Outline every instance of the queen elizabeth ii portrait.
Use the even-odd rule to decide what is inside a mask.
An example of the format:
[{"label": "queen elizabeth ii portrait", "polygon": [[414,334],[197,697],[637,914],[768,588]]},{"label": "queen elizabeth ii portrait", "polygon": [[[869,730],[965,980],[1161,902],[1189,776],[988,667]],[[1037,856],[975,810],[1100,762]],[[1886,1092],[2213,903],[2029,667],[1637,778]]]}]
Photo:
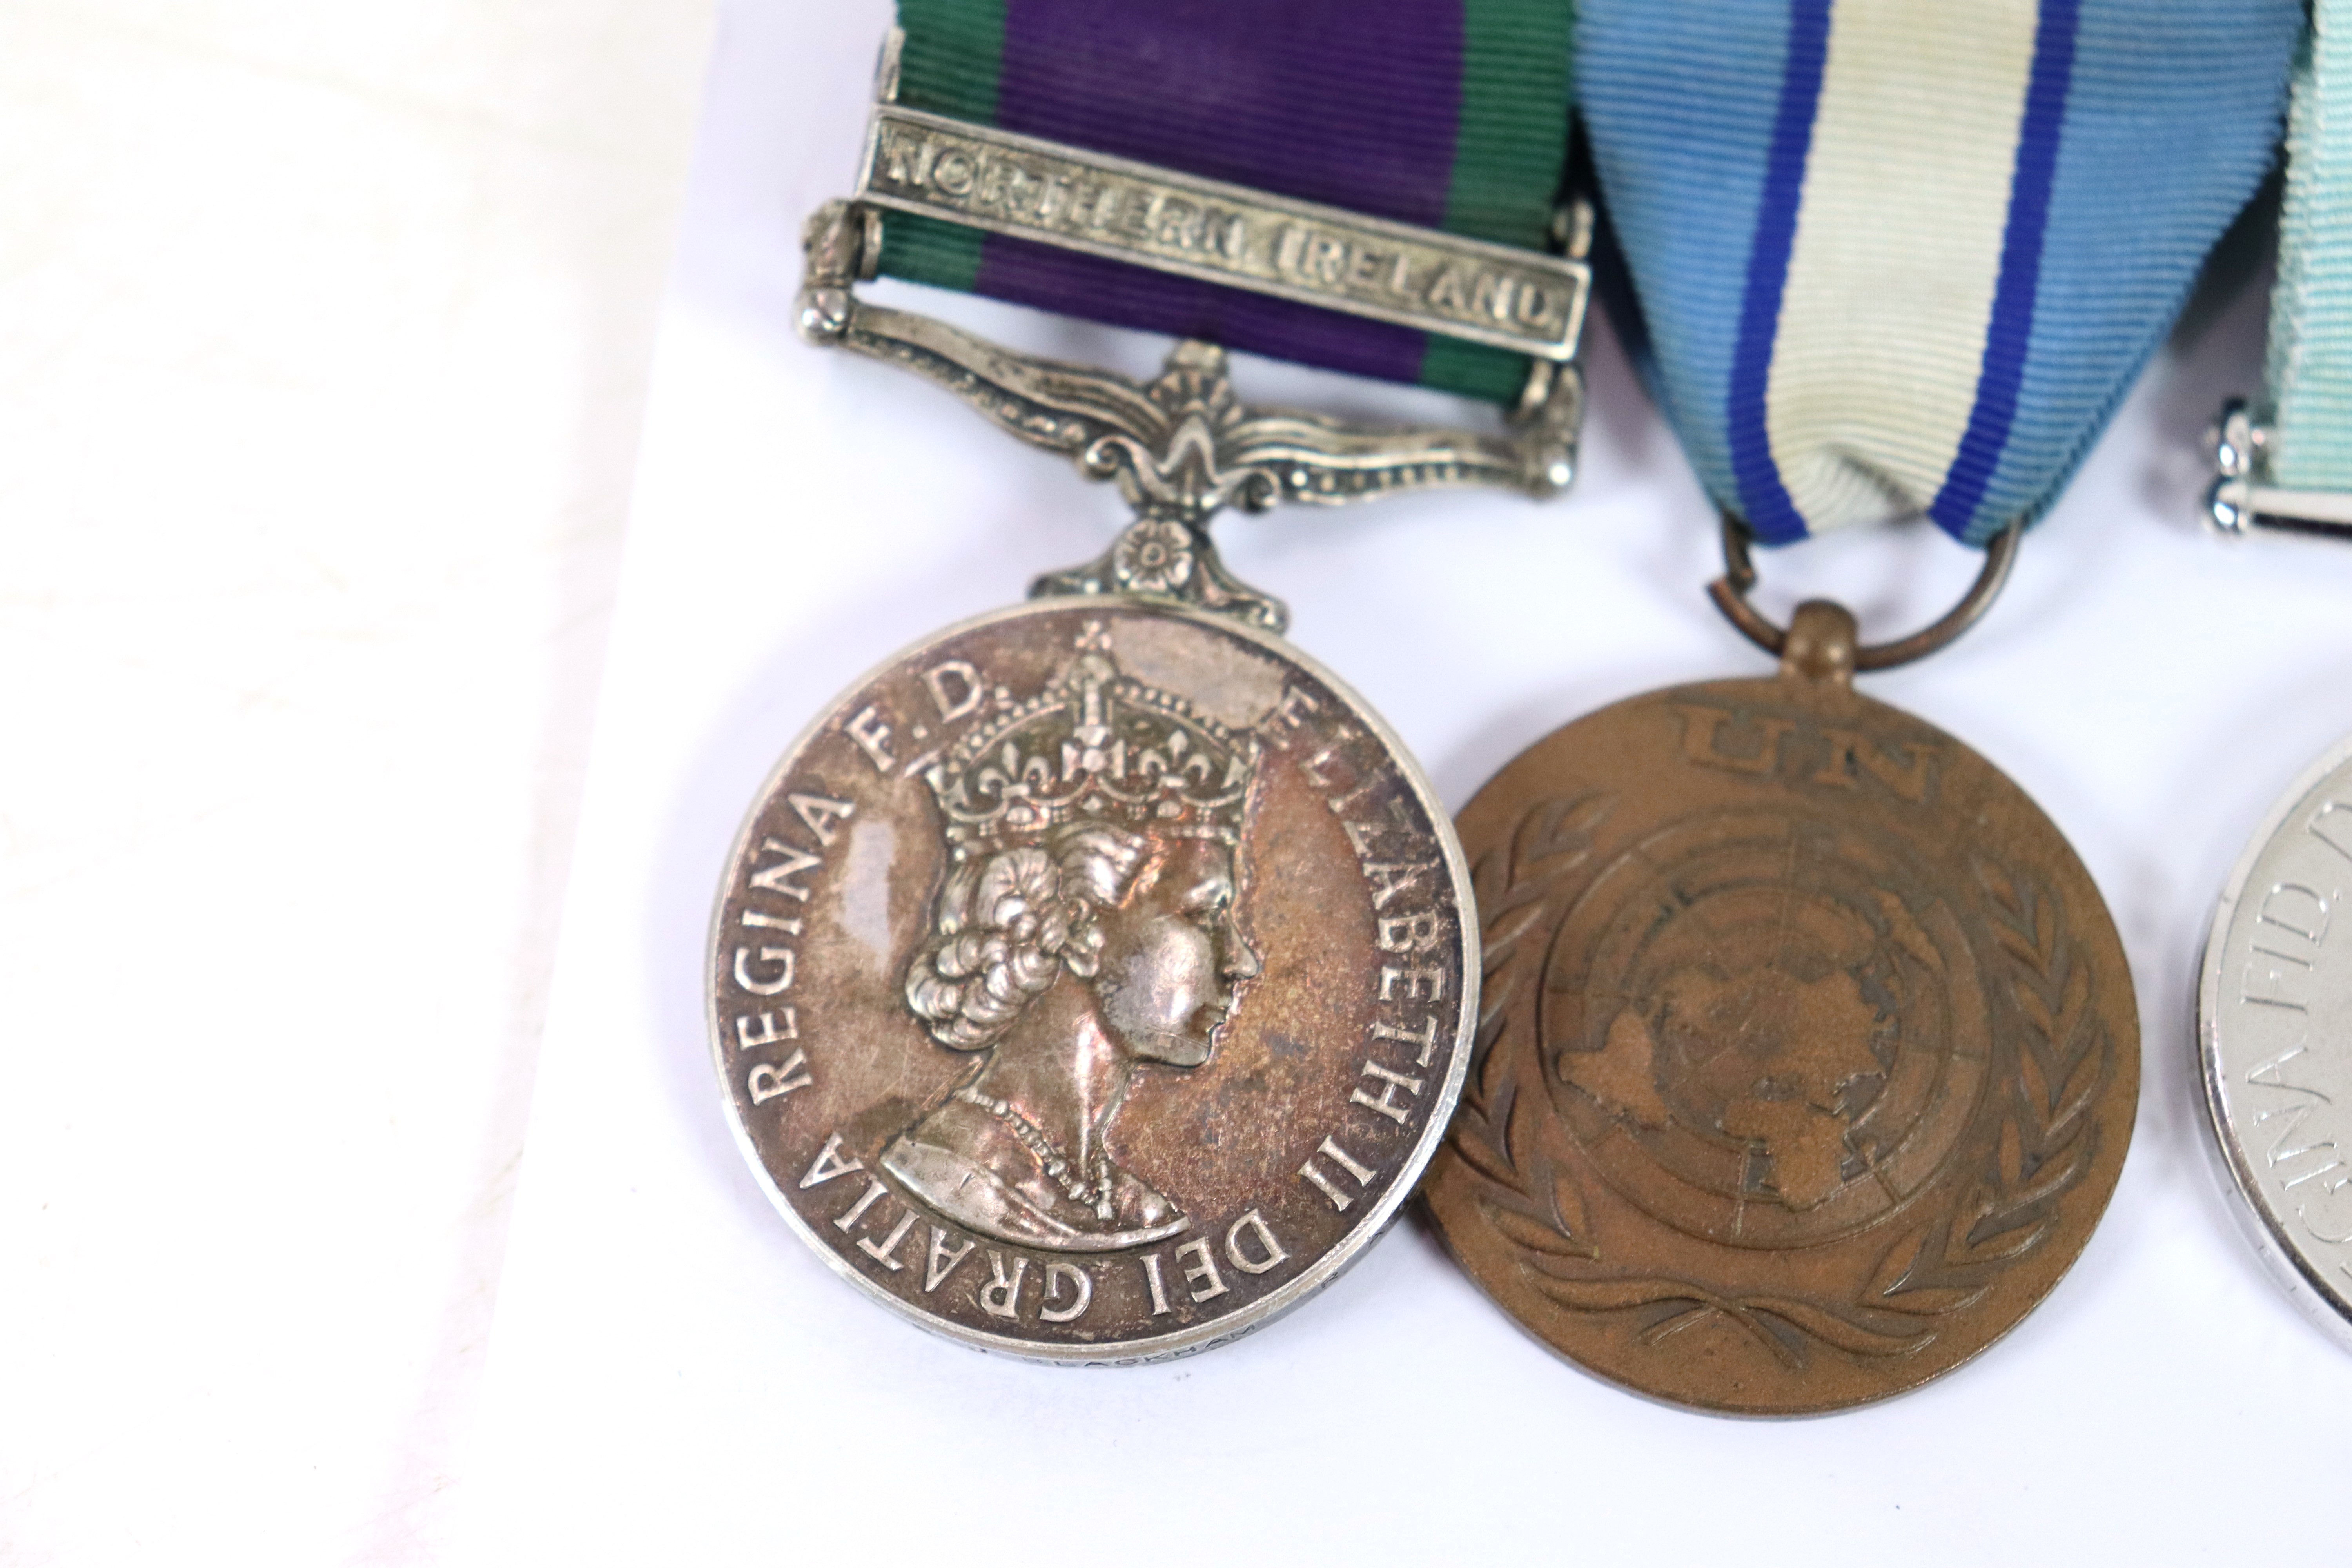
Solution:
[{"label": "queen elizabeth ii portrait", "polygon": [[945,820],[950,862],[904,979],[905,999],[939,1046],[976,1058],[956,1087],[886,1146],[882,1165],[938,1214],[986,1237],[1045,1250],[1103,1251],[1145,1244],[1182,1231],[1190,1222],[1178,1204],[1112,1158],[1108,1135],[1139,1073],[1156,1066],[1187,1070],[1209,1061],[1260,962],[1239,925],[1241,832],[1258,757],[1256,743],[1118,670],[1098,636],[1044,692],[993,720],[953,750],[929,775]]}]

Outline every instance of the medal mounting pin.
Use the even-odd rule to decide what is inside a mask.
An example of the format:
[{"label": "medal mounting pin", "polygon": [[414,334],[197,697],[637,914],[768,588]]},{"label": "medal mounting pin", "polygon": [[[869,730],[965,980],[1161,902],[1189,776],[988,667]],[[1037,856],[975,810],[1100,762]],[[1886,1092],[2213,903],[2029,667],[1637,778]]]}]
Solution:
[{"label": "medal mounting pin", "polygon": [[2271,482],[2269,470],[2273,453],[2273,430],[2255,420],[2244,399],[2231,399],[2224,405],[2216,425],[2207,431],[2206,444],[2218,473],[2206,496],[2205,521],[2216,532],[2241,539],[2255,530],[2352,540],[2352,492],[2288,489]]}]

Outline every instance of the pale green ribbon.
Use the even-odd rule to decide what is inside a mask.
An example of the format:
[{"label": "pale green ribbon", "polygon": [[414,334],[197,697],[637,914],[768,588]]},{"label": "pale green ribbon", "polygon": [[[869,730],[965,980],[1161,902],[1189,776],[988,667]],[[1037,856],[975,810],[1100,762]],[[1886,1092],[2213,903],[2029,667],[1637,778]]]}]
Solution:
[{"label": "pale green ribbon", "polygon": [[2272,402],[2266,446],[2268,479],[2288,489],[2352,491],[2352,0],[2314,0],[2314,20],[2297,66],[2287,141],[2286,184],[2281,223],[2278,273],[2272,303],[2266,380]]}]

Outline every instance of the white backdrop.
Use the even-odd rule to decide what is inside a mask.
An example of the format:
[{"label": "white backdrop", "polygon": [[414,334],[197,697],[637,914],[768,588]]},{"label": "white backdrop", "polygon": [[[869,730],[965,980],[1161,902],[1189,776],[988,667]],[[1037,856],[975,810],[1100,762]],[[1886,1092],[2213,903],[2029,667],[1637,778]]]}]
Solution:
[{"label": "white backdrop", "polygon": [[[883,655],[942,624],[1017,597],[1032,573],[1091,558],[1118,522],[1117,497],[995,432],[950,397],[890,369],[802,347],[789,331],[800,219],[850,179],[883,0],[825,8],[740,0],[728,7],[660,348],[635,509],[495,1338],[471,1542],[481,1563],[810,1562],[912,1551],[956,1563],[1695,1559],[1713,1550],[1748,1563],[2197,1560],[2341,1555],[2341,1413],[2352,1405],[2352,1362],[2294,1313],[2242,1244],[2202,1152],[2189,1070],[2192,964],[2222,876],[2266,802],[2352,721],[2352,548],[2271,541],[2229,547],[2197,530],[2198,432],[2226,392],[2251,390],[2259,357],[2259,297],[2158,361],[2045,527],[1990,621],[1947,654],[1866,686],[1953,731],[2011,773],[2071,836],[2115,908],[2140,986],[2147,1070],[2136,1145],[2105,1223],[2051,1300],[1978,1363],[1895,1404],[1807,1423],[1735,1423],[1643,1404],[1560,1363],[1500,1317],[1411,1220],[1327,1294],[1265,1332],[1196,1359],[1142,1370],[1072,1372],[985,1357],[920,1334],[845,1288],[771,1211],[726,1131],[699,1019],[700,944],[725,851],[752,790],[806,718]],[[1718,564],[1712,513],[1605,332],[1596,332],[1584,475],[1559,504],[1471,494],[1225,521],[1219,536],[1237,574],[1290,601],[1296,640],[1357,686],[1416,748],[1453,805],[1538,733],[1612,699],[1675,680],[1766,669],[1701,597]],[[1937,614],[1972,574],[1976,558],[1925,532],[1821,543],[1765,559],[1769,606],[1842,593],[1879,634]],[[1150,370],[1164,344],[991,306],[876,287],[1036,349]],[[1447,411],[1443,400],[1244,362],[1244,395],[1360,413]]]},{"label": "white backdrop", "polygon": [[709,45],[710,0],[414,0],[368,6],[296,0],[7,0],[0,5],[0,1565],[433,1562],[479,1381],[652,345]]}]

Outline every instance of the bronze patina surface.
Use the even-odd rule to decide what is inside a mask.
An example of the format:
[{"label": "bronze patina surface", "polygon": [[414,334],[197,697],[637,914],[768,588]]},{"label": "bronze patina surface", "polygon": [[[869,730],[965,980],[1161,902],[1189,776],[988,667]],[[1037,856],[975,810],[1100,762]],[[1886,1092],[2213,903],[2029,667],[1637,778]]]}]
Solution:
[{"label": "bronze patina surface", "polygon": [[776,1206],[839,1275],[920,1324],[979,1347],[1082,1363],[1130,1362],[1199,1351],[1269,1320],[1335,1278],[1391,1220],[1440,1142],[1465,1070],[1473,1022],[1467,870],[1433,794],[1381,722],[1292,647],[1246,626],[1129,599],[1056,598],[967,624],[906,652],[850,692],[791,750],[751,811],[722,889],[709,961],[713,1051],[740,1139]]},{"label": "bronze patina surface", "polygon": [[1625,701],[1559,730],[1511,763],[1460,815],[1486,940],[1480,1045],[1456,1123],[1423,1188],[1444,1240],[1482,1288],[1547,1344],[1600,1375],[1656,1398],[1728,1414],[1798,1415],[1865,1404],[1912,1389],[1982,1351],[2039,1303],[2083,1249],[2117,1180],[2134,1124],[2138,1079],[2137,1015],[2125,953],[2093,881],[2053,823],[2001,773],[1946,733],[1851,689],[1852,619],[1832,605],[1806,606],[1777,677],[1675,688]]}]

